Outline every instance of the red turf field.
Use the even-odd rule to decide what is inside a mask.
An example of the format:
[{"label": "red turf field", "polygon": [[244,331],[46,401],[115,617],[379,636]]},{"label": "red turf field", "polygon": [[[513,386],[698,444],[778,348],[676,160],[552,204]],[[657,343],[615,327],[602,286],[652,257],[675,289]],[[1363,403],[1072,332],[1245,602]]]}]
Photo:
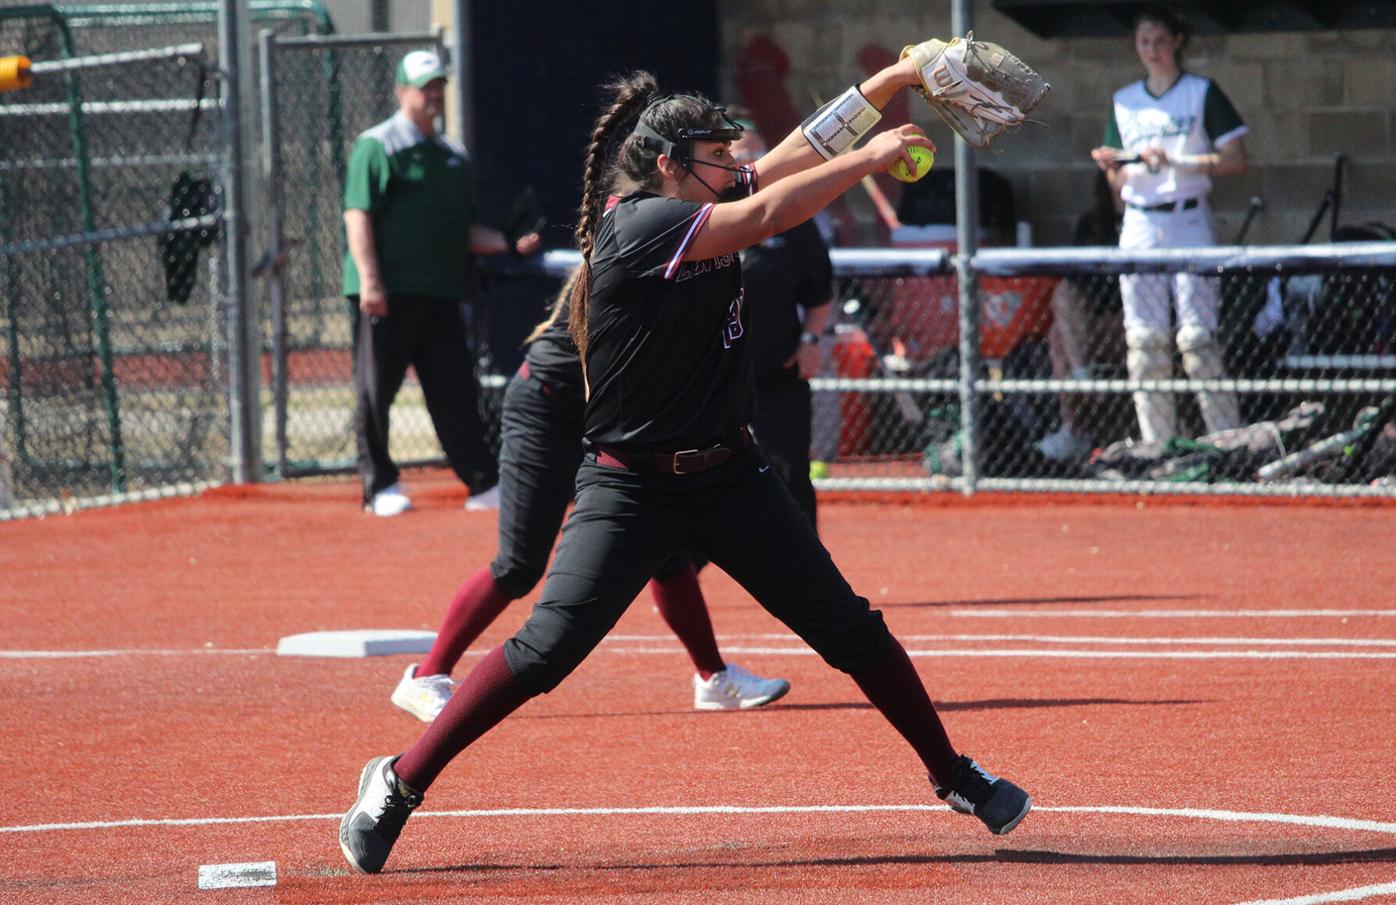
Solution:
[{"label": "red turf field", "polygon": [[[335,835],[365,759],[407,746],[421,727],[386,700],[408,657],[338,660],[278,658],[272,651],[281,635],[332,628],[433,628],[459,578],[493,553],[494,515],[462,512],[463,490],[439,472],[410,475],[420,510],[393,521],[359,515],[350,481],[222,490],[202,497],[0,524],[0,901],[9,902],[1019,902],[1396,902],[1396,507],[1057,500],[826,503],[821,529],[836,559],[908,646],[959,747],[1032,791],[1038,807],[1012,835],[998,838],[938,805],[911,753],[842,675],[832,672],[718,572],[703,575],[720,641],[732,660],[793,680],[792,694],[767,710],[736,714],[693,713],[686,658],[644,598],[567,684],[526,706],[452,765],[409,825],[383,876],[350,875]],[[277,887],[198,891],[200,864],[276,861]],[[521,602],[482,639],[481,651],[504,639],[527,615]]]}]

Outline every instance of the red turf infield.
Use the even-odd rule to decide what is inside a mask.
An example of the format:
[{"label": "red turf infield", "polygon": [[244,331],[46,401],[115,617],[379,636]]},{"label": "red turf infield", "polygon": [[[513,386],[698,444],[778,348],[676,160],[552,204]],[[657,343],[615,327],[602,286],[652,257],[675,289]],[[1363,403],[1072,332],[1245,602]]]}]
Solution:
[{"label": "red turf infield", "polygon": [[[793,681],[791,696],[765,711],[703,715],[690,711],[686,658],[643,598],[591,659],[558,692],[532,702],[452,765],[409,826],[383,877],[349,875],[334,835],[364,759],[408,745],[421,727],[386,702],[407,657],[360,660],[277,659],[270,651],[282,635],[333,627],[433,628],[458,578],[493,553],[494,516],[462,512],[463,491],[437,472],[412,476],[420,510],[395,521],[358,515],[352,485],[343,481],[225,490],[199,497],[0,525],[0,740],[0,902],[383,902],[470,901],[817,902],[1252,902],[1372,887],[1358,901],[1396,900],[1396,599],[1395,507],[1073,504],[1052,500],[904,505],[837,503],[822,508],[822,531],[837,560],[912,651],[958,745],[1031,789],[1039,807],[1014,834],[999,839],[944,809],[895,810],[936,803],[914,759],[843,675],[831,672],[721,574],[704,574],[719,637],[732,659]],[[265,890],[197,891],[199,864],[276,860],[280,883]],[[518,604],[482,639],[481,652],[506,637],[527,614]],[[112,655],[53,658],[32,651],[101,651]],[[1113,814],[1111,806],[1164,813]]]}]

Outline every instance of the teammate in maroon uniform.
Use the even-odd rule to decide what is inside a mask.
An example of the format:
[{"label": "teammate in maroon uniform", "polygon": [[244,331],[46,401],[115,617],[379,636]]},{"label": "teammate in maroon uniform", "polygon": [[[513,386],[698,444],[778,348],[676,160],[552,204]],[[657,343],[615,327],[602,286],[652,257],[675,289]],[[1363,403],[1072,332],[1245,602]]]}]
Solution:
[{"label": "teammate in maroon uniform", "polygon": [[[573,492],[582,454],[584,395],[581,363],[568,329],[565,299],[573,284],[570,280],[548,319],[532,333],[525,362],[506,388],[502,417],[502,446],[499,461],[500,502],[497,557],[463,582],[453,598],[432,649],[420,664],[409,664],[391,697],[394,705],[430,723],[448,703],[454,688],[449,676],[465,650],[509,603],[527,594],[541,578]],[[649,586],[657,608],[694,663],[694,708],[701,710],[748,709],[765,705],[783,696],[791,687],[785,679],[765,679],[721,658],[693,564],[680,555],[661,566]]]},{"label": "teammate in maroon uniform", "polygon": [[[357,800],[340,823],[340,847],[355,870],[379,872],[413,808],[451,759],[530,698],[557,686],[605,636],[658,567],[677,553],[690,551],[722,568],[834,667],[847,673],[922,759],[938,796],[959,812],[977,815],[994,834],[1011,831],[1031,808],[1027,793],[955,751],[908,655],[865,599],[855,594],[747,433],[752,407],[752,374],[743,325],[740,250],[806,220],[863,177],[909,157],[908,147],[934,145],[910,124],[882,132],[855,150],[895,91],[920,83],[909,58],[883,70],[820,109],[753,166],[759,191],[738,201],[715,203],[738,182],[729,147],[741,131],[704,97],[660,94],[651,76],[640,72],[611,84],[611,102],[597,121],[587,159],[577,235],[585,263],[570,305],[572,332],[584,363],[586,456],[578,473],[576,502],[538,604],[519,633],[482,659],[421,738],[400,756],[373,757],[361,771]],[[621,185],[622,201],[605,212],[608,181]]]}]

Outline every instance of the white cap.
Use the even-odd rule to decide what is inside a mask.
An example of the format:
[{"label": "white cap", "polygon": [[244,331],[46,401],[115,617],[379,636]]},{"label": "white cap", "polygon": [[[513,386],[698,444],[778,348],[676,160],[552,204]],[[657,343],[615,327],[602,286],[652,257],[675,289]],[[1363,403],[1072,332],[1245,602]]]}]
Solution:
[{"label": "white cap", "polygon": [[396,73],[396,83],[400,85],[409,85],[420,88],[434,80],[447,78],[449,72],[436,52],[427,50],[420,50],[407,53],[399,63]]}]

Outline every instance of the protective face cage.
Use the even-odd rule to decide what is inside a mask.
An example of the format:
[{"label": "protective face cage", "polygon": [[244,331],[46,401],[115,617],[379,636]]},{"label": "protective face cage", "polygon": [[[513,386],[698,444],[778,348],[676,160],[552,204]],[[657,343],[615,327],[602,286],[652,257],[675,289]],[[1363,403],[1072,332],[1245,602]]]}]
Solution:
[{"label": "protective face cage", "polygon": [[[724,106],[714,108],[727,125],[722,127],[680,128],[677,141],[672,141],[660,134],[644,122],[645,114],[659,104],[673,98],[675,95],[666,95],[651,102],[642,113],[633,132],[640,137],[642,146],[658,154],[664,154],[688,169],[695,162],[693,158],[693,143],[697,141],[716,142],[731,142],[739,140],[744,130],[743,126],[729,116]],[[728,167],[720,167],[724,169],[735,169]]]}]

